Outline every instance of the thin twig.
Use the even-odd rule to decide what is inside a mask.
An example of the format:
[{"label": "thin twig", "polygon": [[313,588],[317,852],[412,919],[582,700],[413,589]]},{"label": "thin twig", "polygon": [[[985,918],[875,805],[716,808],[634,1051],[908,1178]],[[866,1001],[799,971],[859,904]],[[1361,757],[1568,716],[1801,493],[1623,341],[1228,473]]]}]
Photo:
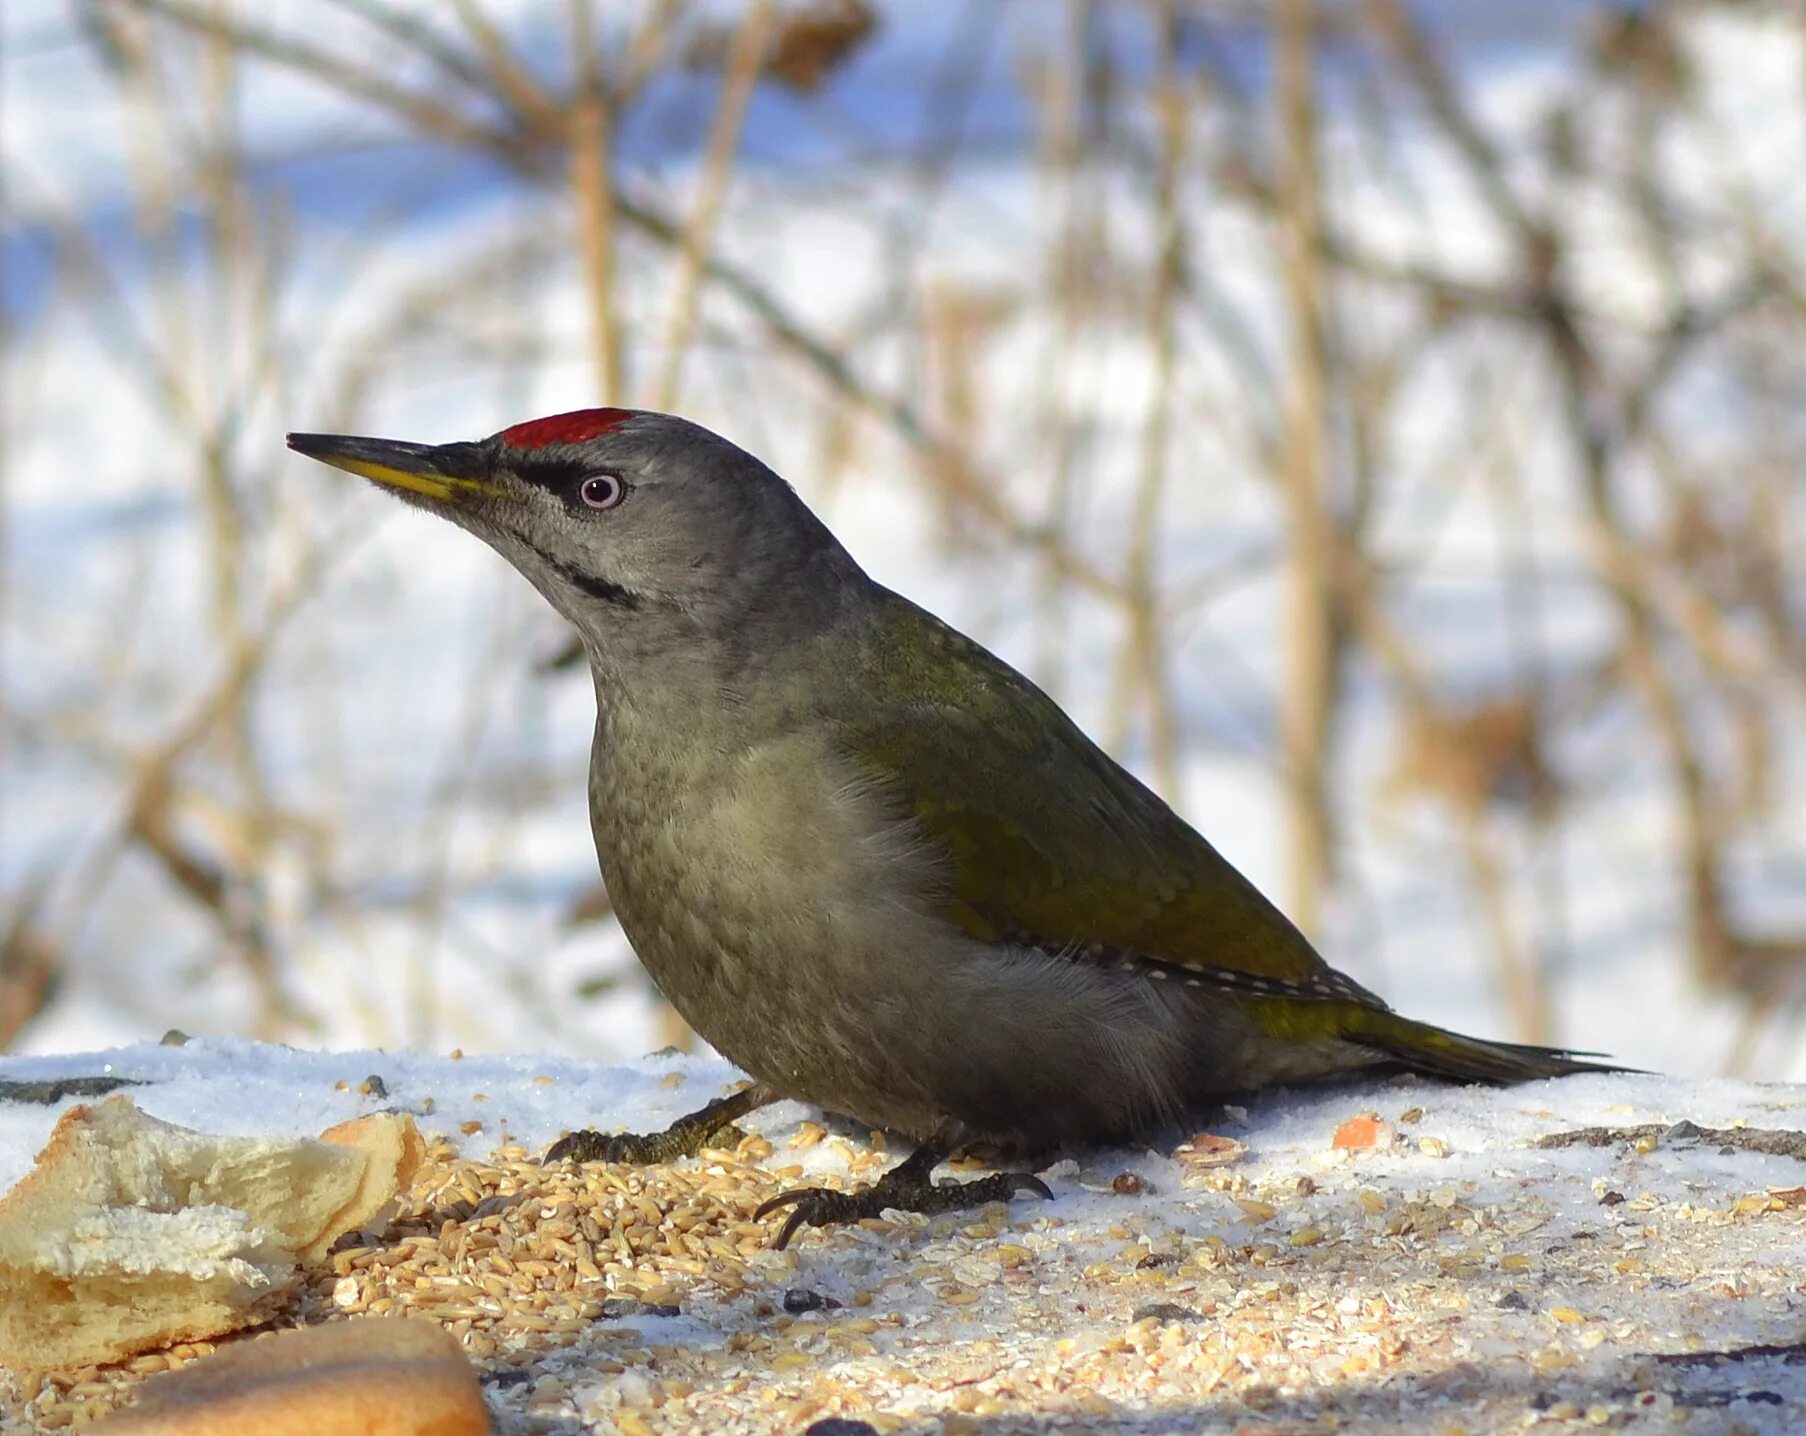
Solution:
[{"label": "thin twig", "polygon": [[650,408],[667,411],[678,407],[684,363],[691,345],[704,274],[704,260],[712,242],[715,224],[725,198],[748,107],[762,65],[776,14],[775,0],[753,0],[732,41],[693,204],[678,251],[673,298],[666,329],[658,377],[651,390]]},{"label": "thin twig", "polygon": [[1287,797],[1291,851],[1289,915],[1308,933],[1320,928],[1322,900],[1331,869],[1332,842],[1328,784],[1329,748],[1336,697],[1336,633],[1330,602],[1331,524],[1327,479],[1328,381],[1324,323],[1324,283],[1319,249],[1322,197],[1316,149],[1314,0],[1280,0],[1277,89],[1285,153],[1282,214],[1291,342],[1285,449],[1284,495],[1292,553],[1288,573],[1284,707],[1281,722],[1288,772]]}]

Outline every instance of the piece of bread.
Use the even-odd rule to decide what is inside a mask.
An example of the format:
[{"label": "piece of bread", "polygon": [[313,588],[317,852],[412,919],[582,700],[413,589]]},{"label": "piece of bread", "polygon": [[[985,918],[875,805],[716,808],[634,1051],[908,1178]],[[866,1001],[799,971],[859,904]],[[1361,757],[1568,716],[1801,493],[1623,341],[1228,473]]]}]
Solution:
[{"label": "piece of bread", "polygon": [[233,1344],[187,1366],[148,1379],[131,1405],[97,1422],[89,1429],[110,1436],[320,1436],[353,1432],[360,1436],[483,1436],[491,1430],[477,1377],[456,1341],[435,1323],[413,1318],[360,1316]]},{"label": "piece of bread", "polygon": [[345,1202],[321,1223],[316,1234],[296,1249],[302,1267],[317,1265],[340,1235],[366,1226],[393,1204],[397,1194],[407,1188],[426,1157],[426,1145],[411,1117],[385,1113],[368,1115],[340,1123],[321,1133],[321,1142],[353,1148],[365,1154],[362,1178]]},{"label": "piece of bread", "polygon": [[124,1095],[65,1112],[30,1174],[0,1202],[0,1363],[29,1371],[111,1361],[178,1341],[203,1339],[265,1319],[283,1304],[296,1282],[297,1263],[317,1259],[338,1235],[370,1220],[418,1165],[421,1143],[408,1117],[374,1116],[333,1129],[332,1139],[215,1137],[147,1117]]}]

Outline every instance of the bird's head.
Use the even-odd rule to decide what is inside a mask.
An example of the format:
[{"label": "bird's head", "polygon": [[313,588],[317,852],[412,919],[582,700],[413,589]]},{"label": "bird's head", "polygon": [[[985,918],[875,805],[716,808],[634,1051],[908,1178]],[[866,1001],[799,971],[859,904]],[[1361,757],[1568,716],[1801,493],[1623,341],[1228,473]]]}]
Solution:
[{"label": "bird's head", "polygon": [[842,573],[857,572],[844,551],[783,480],[758,460],[716,434],[677,416],[601,407],[513,425],[479,441],[436,445],[339,435],[292,433],[287,442],[295,451],[371,480],[474,533],[509,559],[584,635],[594,650],[614,646],[624,629],[654,626],[704,634],[737,632],[761,618],[802,624]]}]

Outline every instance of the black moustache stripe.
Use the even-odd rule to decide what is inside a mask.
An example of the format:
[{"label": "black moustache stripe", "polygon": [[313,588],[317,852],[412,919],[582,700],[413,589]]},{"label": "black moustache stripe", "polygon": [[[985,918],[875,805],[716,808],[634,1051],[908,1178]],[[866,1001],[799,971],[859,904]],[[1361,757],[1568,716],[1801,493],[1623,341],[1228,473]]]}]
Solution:
[{"label": "black moustache stripe", "polygon": [[641,606],[642,596],[632,589],[578,569],[533,546],[539,557],[565,580],[588,595],[611,605],[628,609],[636,609]]}]

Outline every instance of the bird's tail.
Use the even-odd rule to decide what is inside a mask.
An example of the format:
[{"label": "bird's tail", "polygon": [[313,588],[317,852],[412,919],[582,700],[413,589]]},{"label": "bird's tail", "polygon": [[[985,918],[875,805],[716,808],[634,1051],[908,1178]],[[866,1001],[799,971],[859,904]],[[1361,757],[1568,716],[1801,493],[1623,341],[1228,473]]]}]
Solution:
[{"label": "bird's tail", "polygon": [[1633,1069],[1587,1060],[1588,1055],[1533,1045],[1498,1042],[1473,1038],[1403,1017],[1383,1009],[1350,1006],[1344,1028],[1345,1038],[1384,1054],[1411,1072],[1450,1080],[1506,1084],[1581,1073],[1623,1072]]}]

